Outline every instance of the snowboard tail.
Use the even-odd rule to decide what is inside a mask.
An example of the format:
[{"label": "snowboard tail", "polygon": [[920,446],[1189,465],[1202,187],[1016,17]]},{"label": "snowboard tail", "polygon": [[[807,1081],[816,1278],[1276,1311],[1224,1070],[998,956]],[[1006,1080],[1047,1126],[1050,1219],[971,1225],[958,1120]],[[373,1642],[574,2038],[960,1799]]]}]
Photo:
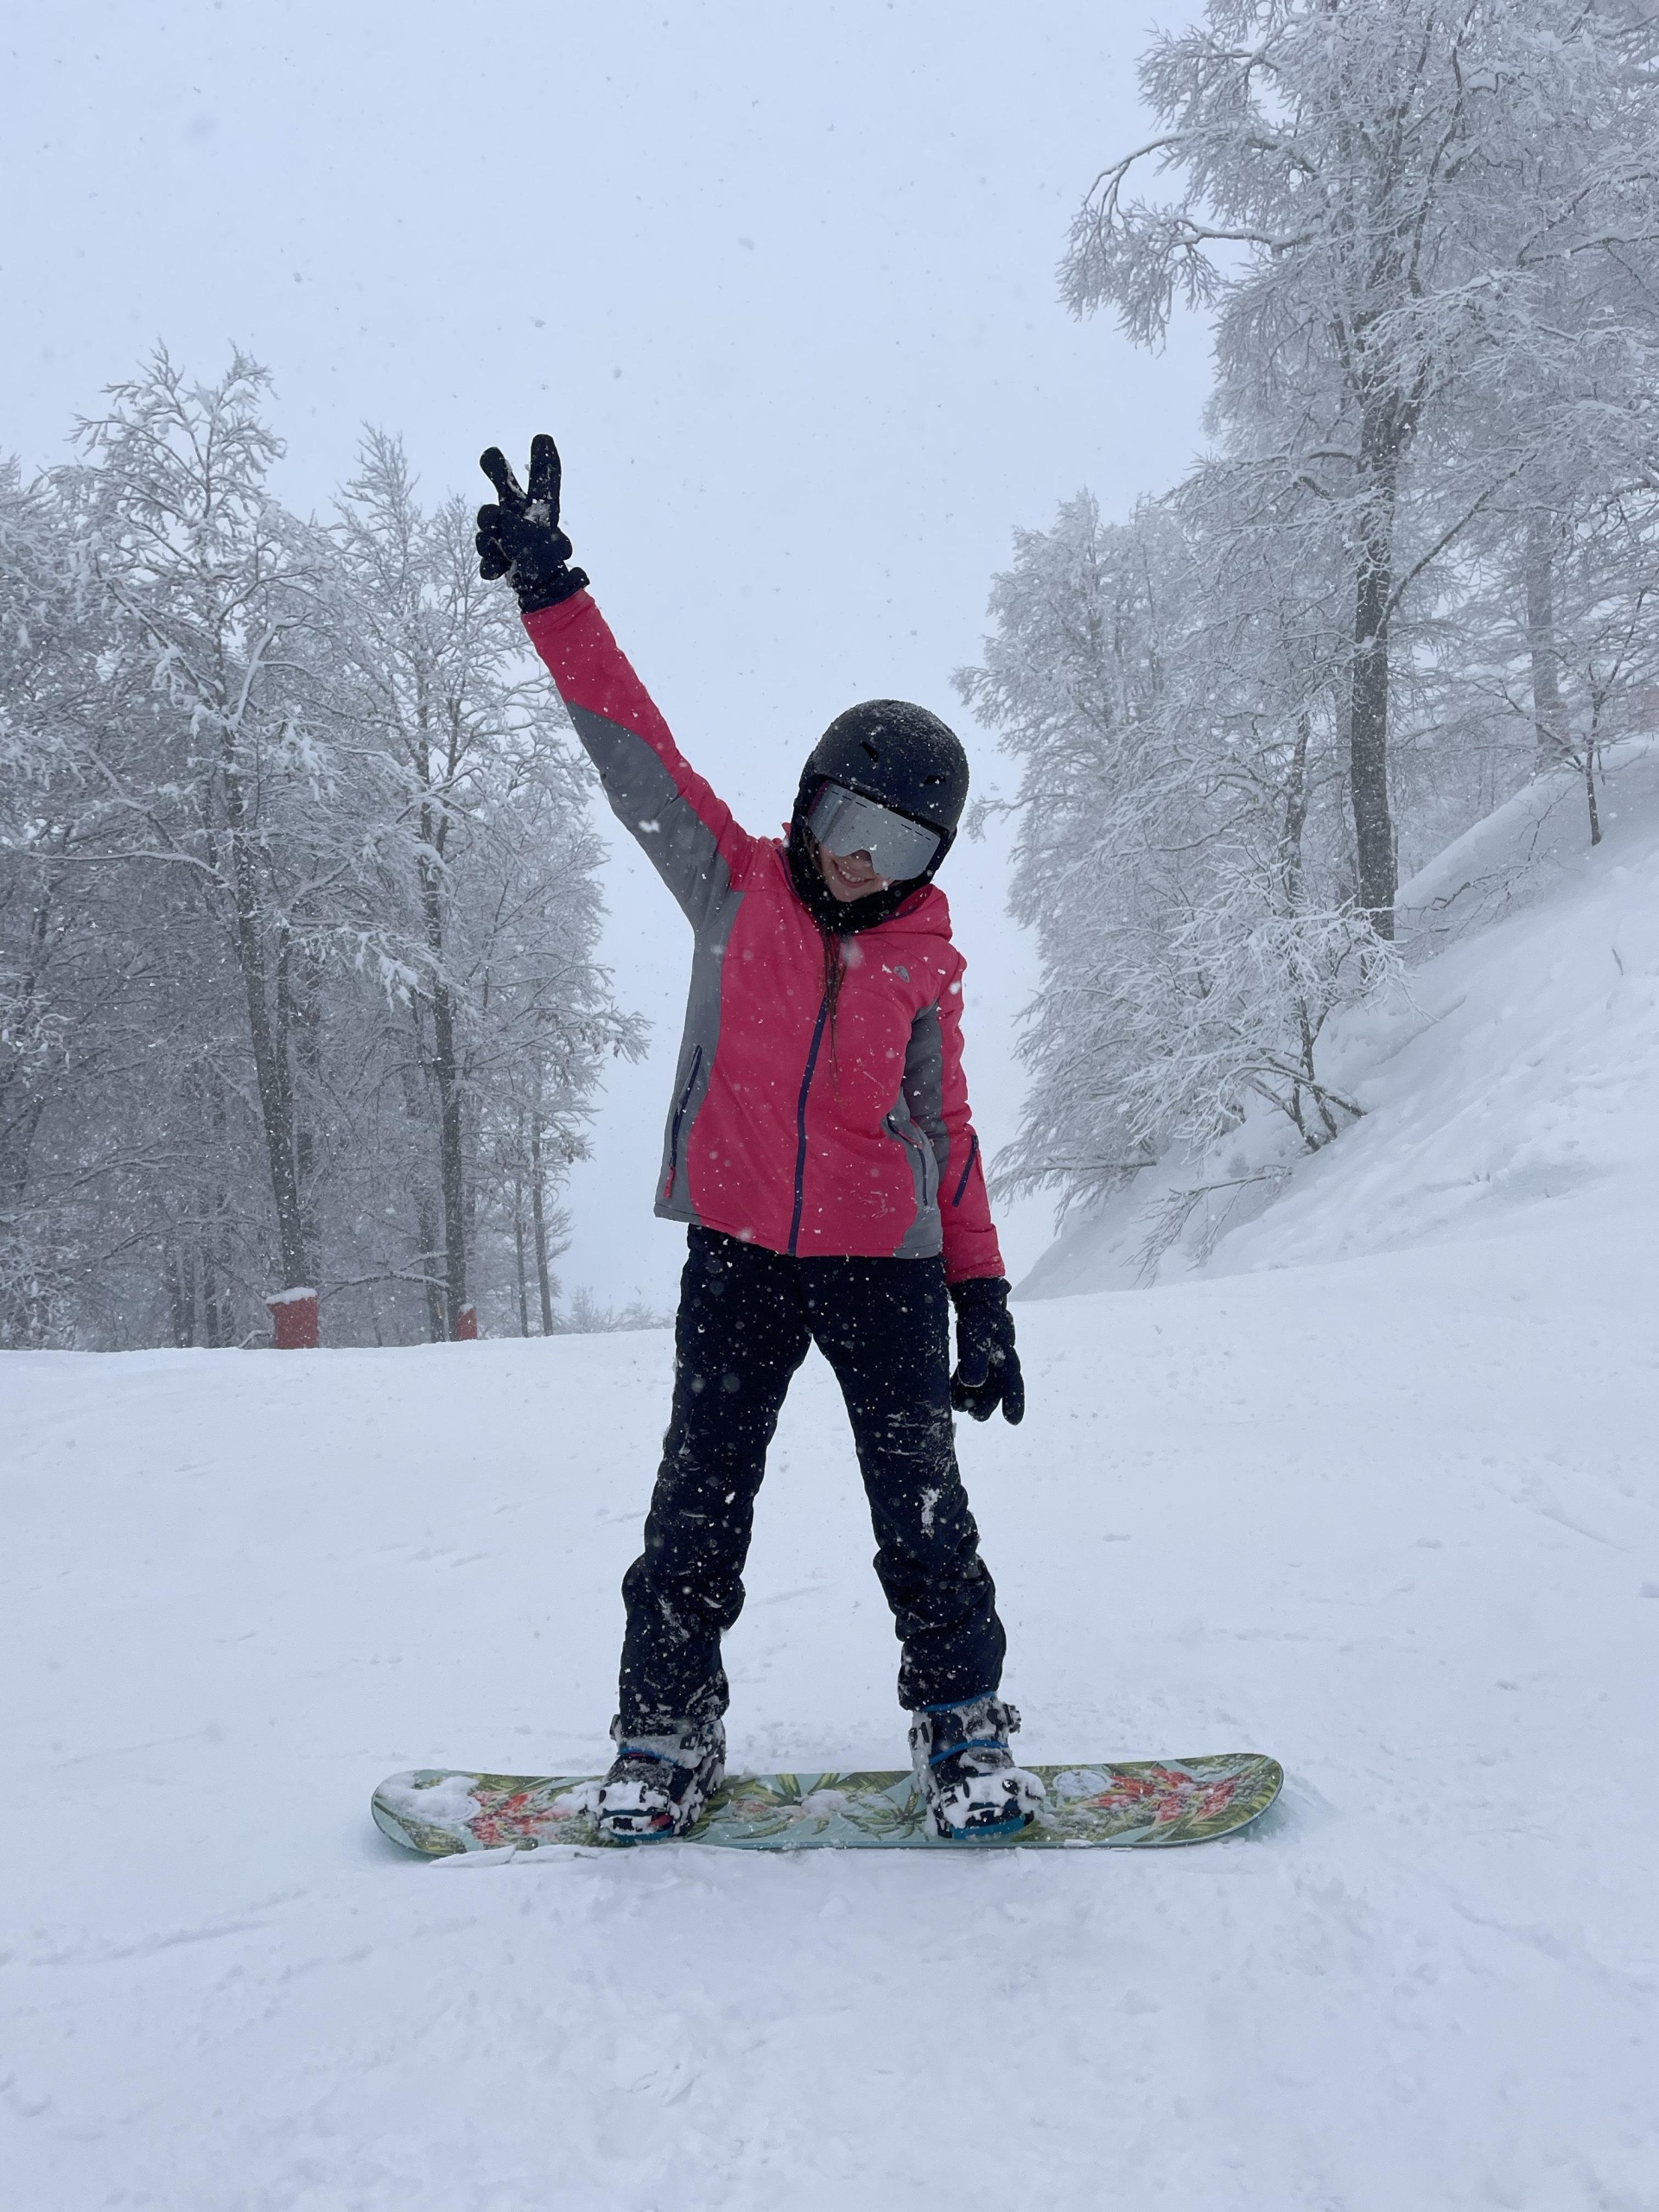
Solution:
[{"label": "snowboard tail", "polygon": [[[938,1839],[911,1771],[817,1772],[732,1777],[713,1796],[702,1818],[678,1840],[735,1849],[887,1848],[938,1849],[1160,1847],[1203,1842],[1237,1832],[1264,1813],[1279,1794],[1284,1777],[1280,1764],[1260,1754],[1234,1753],[1153,1761],[1035,1767],[1049,1794],[1033,1825],[1006,1834],[959,1840]],[[392,1776],[374,1792],[371,1810],[380,1830],[403,1847],[429,1856],[573,1844],[609,1850],[637,1847],[600,1837],[592,1817],[600,1777],[519,1777],[424,1769]]]}]

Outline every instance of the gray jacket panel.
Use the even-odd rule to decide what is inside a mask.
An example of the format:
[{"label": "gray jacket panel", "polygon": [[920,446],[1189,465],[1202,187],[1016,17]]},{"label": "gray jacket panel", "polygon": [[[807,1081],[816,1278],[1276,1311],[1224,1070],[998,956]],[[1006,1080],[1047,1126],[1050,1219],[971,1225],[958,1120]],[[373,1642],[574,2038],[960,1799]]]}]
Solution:
[{"label": "gray jacket panel", "polygon": [[910,1149],[916,1194],[916,1217],[894,1255],[906,1258],[934,1256],[942,1249],[943,1232],[938,1196],[948,1165],[950,1147],[943,1109],[944,1045],[938,1004],[925,1008],[915,1017],[906,1052],[900,1103],[887,1117],[887,1128]]},{"label": "gray jacket panel", "polygon": [[685,1018],[654,1209],[658,1217],[695,1224],[698,1218],[690,1194],[687,1166],[690,1134],[706,1096],[715,1065],[720,1027],[724,956],[745,893],[728,885],[722,899],[711,904],[706,921],[696,931]]},{"label": "gray jacket panel", "polygon": [[707,928],[712,910],[730,891],[730,868],[718,849],[715,833],[702,821],[652,747],[635,732],[574,704],[569,709],[578,736],[598,772],[608,804],[620,822],[632,835],[696,930]]}]

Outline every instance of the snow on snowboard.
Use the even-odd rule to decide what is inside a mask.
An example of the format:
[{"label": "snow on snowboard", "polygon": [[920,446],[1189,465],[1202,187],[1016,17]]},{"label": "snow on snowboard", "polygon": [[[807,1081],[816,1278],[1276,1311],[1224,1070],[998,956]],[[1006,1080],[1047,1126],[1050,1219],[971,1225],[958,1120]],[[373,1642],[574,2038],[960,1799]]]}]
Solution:
[{"label": "snow on snowboard", "polygon": [[[1175,1846],[1207,1841],[1241,1830],[1273,1804],[1284,1780],[1281,1765],[1261,1754],[1236,1753],[1155,1761],[1035,1767],[1049,1794],[1033,1825],[1014,1834],[958,1842],[937,1838],[912,1775],[906,1771],[779,1774],[728,1778],[683,1841],[738,1849],[868,1848],[1080,1848]],[[377,1826],[399,1845],[431,1856],[560,1845],[626,1850],[634,1844],[602,1840],[594,1832],[590,1812],[601,1777],[512,1777],[423,1768],[391,1777],[375,1791],[371,1806]]]}]

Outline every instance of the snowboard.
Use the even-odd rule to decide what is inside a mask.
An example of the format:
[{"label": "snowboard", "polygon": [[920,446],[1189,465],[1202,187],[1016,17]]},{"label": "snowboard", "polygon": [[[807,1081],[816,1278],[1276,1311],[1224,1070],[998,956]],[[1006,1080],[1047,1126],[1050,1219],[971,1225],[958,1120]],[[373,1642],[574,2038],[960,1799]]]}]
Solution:
[{"label": "snowboard", "polygon": [[[1035,1767],[1049,1794],[1033,1826],[1009,1834],[957,1840],[938,1837],[910,1771],[815,1772],[728,1777],[700,1819],[677,1842],[753,1850],[925,1848],[945,1850],[1158,1847],[1205,1842],[1243,1829],[1274,1803],[1284,1780],[1279,1763],[1259,1754],[1236,1753],[1154,1761]],[[374,1792],[371,1810],[378,1827],[400,1846],[431,1856],[563,1845],[612,1850],[655,1847],[656,1839],[610,1841],[596,1834],[591,1812],[601,1777],[515,1777],[422,1768],[390,1777]]]}]

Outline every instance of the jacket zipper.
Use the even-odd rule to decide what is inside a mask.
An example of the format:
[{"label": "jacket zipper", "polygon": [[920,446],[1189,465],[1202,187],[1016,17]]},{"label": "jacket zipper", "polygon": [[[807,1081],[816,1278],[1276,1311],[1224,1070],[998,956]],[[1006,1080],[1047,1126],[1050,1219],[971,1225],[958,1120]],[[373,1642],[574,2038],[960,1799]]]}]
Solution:
[{"label": "jacket zipper", "polygon": [[702,1054],[702,1047],[699,1043],[695,1048],[687,1080],[677,1102],[671,1128],[671,1158],[667,1179],[663,1195],[664,1202],[671,1201],[673,1188],[679,1166],[679,1140],[686,1108],[699,1071]]},{"label": "jacket zipper", "polygon": [[793,1211],[788,1248],[790,1256],[798,1256],[798,1243],[803,1211],[807,1140],[806,1125],[808,1098],[829,1011],[829,998],[827,991],[822,1000],[810,1047],[798,1101],[798,1147],[795,1176]]},{"label": "jacket zipper", "polygon": [[974,1132],[967,1160],[952,1202],[954,1206],[959,1206],[963,1199],[974,1164],[978,1154],[979,1145],[977,1133]]}]

